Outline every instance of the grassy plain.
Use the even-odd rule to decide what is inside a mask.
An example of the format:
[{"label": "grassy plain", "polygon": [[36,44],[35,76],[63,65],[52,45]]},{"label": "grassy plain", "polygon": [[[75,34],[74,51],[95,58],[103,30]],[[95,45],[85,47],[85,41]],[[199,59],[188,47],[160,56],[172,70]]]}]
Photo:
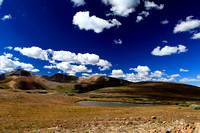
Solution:
[{"label": "grassy plain", "polygon": [[[130,118],[135,117],[139,121],[135,124],[141,124],[151,121],[155,121],[151,117],[156,115],[156,121],[164,121],[169,122],[183,119],[187,122],[200,122],[200,110],[196,110],[192,107],[182,107],[178,105],[174,105],[157,107],[128,107],[124,108],[108,107],[89,107],[80,105],[75,102],[85,99],[92,100],[117,101],[125,101],[121,98],[89,98],[90,93],[84,95],[80,94],[76,94],[72,96],[67,95],[67,93],[59,92],[52,90],[45,90],[49,93],[41,93],[38,91],[30,91],[30,93],[26,93],[26,91],[18,90],[4,89],[0,89],[0,132],[18,132],[33,131],[31,130],[46,128],[60,126],[67,129],[74,129],[85,126],[89,124],[108,123],[114,122],[115,123],[119,123],[127,121],[131,121]],[[136,99],[134,100],[140,102],[141,100]]]}]

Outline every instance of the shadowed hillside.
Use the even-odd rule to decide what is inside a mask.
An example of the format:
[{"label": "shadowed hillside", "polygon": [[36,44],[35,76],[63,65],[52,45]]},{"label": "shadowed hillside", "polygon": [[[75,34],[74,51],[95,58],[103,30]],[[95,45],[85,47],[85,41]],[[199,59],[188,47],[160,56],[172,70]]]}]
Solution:
[{"label": "shadowed hillside", "polygon": [[96,91],[94,91],[94,93],[109,94],[120,96],[140,97],[145,97],[159,99],[171,100],[176,99],[196,99],[200,100],[200,88],[195,86],[185,84],[169,82],[141,82],[137,83],[133,83],[125,86],[115,87],[109,87],[100,89]]},{"label": "shadowed hillside", "polygon": [[45,78],[47,80],[56,82],[67,83],[77,83],[79,78],[75,76],[66,75],[60,74],[56,74],[50,77],[46,76],[43,76],[43,78]]},{"label": "shadowed hillside", "polygon": [[110,87],[121,86],[130,84],[131,82],[124,80],[110,77],[100,76],[95,76],[84,80],[80,83],[75,85],[75,88],[81,92],[83,93],[84,92],[90,91],[105,87]]},{"label": "shadowed hillside", "polygon": [[33,78],[27,77],[20,77],[14,80],[15,82],[13,87],[17,89],[26,90],[42,90],[46,89],[46,86],[45,86],[39,82],[35,81]]}]

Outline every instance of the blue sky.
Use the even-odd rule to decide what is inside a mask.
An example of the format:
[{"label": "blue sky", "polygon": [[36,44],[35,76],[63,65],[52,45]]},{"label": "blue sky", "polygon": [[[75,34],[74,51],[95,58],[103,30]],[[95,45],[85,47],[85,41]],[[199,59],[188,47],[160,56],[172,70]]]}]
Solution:
[{"label": "blue sky", "polygon": [[200,54],[199,50],[200,48],[200,12],[199,8],[200,2],[196,0],[185,1],[181,0],[170,1],[166,0],[61,0],[57,1],[41,0],[0,0],[0,47],[0,74],[21,68],[33,72],[38,75],[52,75],[59,72],[60,73],[88,77],[100,74],[124,79],[135,82],[142,81],[168,81],[185,83],[200,86],[200,64],[199,60]]}]

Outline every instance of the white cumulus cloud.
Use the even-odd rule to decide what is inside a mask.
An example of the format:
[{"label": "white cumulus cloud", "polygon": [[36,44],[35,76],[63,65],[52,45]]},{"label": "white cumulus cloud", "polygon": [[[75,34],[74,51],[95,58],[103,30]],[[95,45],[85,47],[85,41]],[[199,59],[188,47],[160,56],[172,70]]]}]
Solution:
[{"label": "white cumulus cloud", "polygon": [[125,17],[129,16],[130,13],[135,12],[136,8],[140,3],[140,0],[102,0],[103,3],[107,5],[111,5],[111,9],[109,10],[114,14],[112,15],[116,15],[120,16]]},{"label": "white cumulus cloud", "polygon": [[120,26],[121,24],[118,20],[114,19],[110,20],[105,20],[101,18],[97,17],[93,15],[94,16],[90,16],[90,12],[88,11],[81,11],[79,12],[78,12],[74,15],[73,20],[73,24],[78,26],[81,30],[83,29],[87,31],[90,30],[92,30],[97,33],[103,32],[104,29],[110,29],[111,27]]},{"label": "white cumulus cloud", "polygon": [[76,73],[83,72],[92,72],[91,68],[89,71],[86,66],[82,65],[76,66],[78,65],[71,65],[70,63],[66,62],[60,62],[62,63],[58,63],[56,66],[56,68],[61,70],[65,73],[67,73],[71,75],[75,75]]},{"label": "white cumulus cloud", "polygon": [[198,79],[188,78],[183,78],[178,81],[183,82],[195,82],[200,81]]},{"label": "white cumulus cloud", "polygon": [[74,3],[74,7],[84,6],[86,4],[85,0],[72,0],[70,1]]},{"label": "white cumulus cloud", "polygon": [[39,72],[39,70],[34,68],[34,66],[32,64],[26,63],[21,62],[10,59],[14,56],[12,54],[8,54],[4,53],[6,54],[0,56],[0,72],[3,73],[12,71],[18,68],[21,68],[28,71],[35,72]]},{"label": "white cumulus cloud", "polygon": [[52,64],[48,66],[46,65],[43,67],[49,69],[58,68],[54,66],[59,63],[57,62],[66,62],[70,64],[74,64],[87,65],[95,65],[100,67],[98,68],[102,71],[110,69],[111,66],[112,68],[112,64],[106,60],[100,58],[98,55],[94,54],[85,53],[85,54],[80,53],[76,54],[69,51],[59,50],[61,51],[55,51],[51,49],[44,50],[38,47],[32,46],[34,47],[27,47],[29,48],[23,47],[25,48],[15,47],[14,49],[15,51],[19,51],[21,54],[32,58],[49,61],[49,63]]},{"label": "white cumulus cloud", "polygon": [[166,40],[161,41],[164,43],[168,43],[168,41]]},{"label": "white cumulus cloud", "polygon": [[158,5],[153,2],[154,1],[151,2],[147,0],[148,1],[144,1],[144,5],[147,11],[148,10],[154,9],[161,10],[164,8],[164,4],[162,4]]},{"label": "white cumulus cloud", "polygon": [[98,73],[90,74],[86,73],[82,73],[83,78],[84,77],[88,77],[99,76],[108,76],[106,74]]},{"label": "white cumulus cloud", "polygon": [[118,70],[112,70],[111,77],[120,78],[121,77],[125,77],[125,76],[122,70],[120,69]]},{"label": "white cumulus cloud", "polygon": [[4,49],[12,50],[14,48],[11,46],[7,46],[9,47],[5,47]]},{"label": "white cumulus cloud", "polygon": [[136,68],[131,68],[128,70],[133,70],[137,72],[147,72],[151,71],[148,66],[139,66]]},{"label": "white cumulus cloud", "polygon": [[181,21],[183,20],[179,21],[179,22],[175,27],[173,32],[176,33],[184,32],[193,30],[194,29],[200,27],[200,20],[196,19],[193,19],[193,16],[188,16],[186,19],[186,21]]},{"label": "white cumulus cloud", "polygon": [[151,53],[152,55],[159,56],[171,55],[172,54],[180,53],[188,51],[189,50],[185,48],[187,47],[183,45],[179,45],[177,46],[172,47],[170,46],[166,46],[161,49],[161,47],[159,46],[154,49]]},{"label": "white cumulus cloud", "polygon": [[189,72],[189,70],[181,68],[179,71],[182,72]]},{"label": "white cumulus cloud", "polygon": [[146,81],[151,79],[150,75],[149,74],[150,70],[151,71],[149,67],[147,66],[139,66],[136,68],[131,68],[128,70],[134,70],[134,71],[138,73],[136,74],[132,73],[130,74],[126,74],[126,80],[133,81],[133,82],[142,81]]},{"label": "white cumulus cloud", "polygon": [[12,17],[9,13],[8,15],[5,15],[1,18],[3,21],[12,19]]},{"label": "white cumulus cloud", "polygon": [[136,23],[138,23],[142,21],[143,19],[143,17],[141,16],[137,16],[136,21]]},{"label": "white cumulus cloud", "polygon": [[97,64],[97,66],[100,66],[99,69],[101,71],[109,70],[110,68],[111,66],[112,68],[112,64],[106,60],[100,59],[100,60]]},{"label": "white cumulus cloud", "polygon": [[44,60],[48,60],[48,55],[49,53],[48,52],[50,51],[46,50],[42,50],[42,49],[38,47],[33,46],[29,48],[25,48],[15,47],[14,49],[15,51],[19,51],[21,54],[32,58]]},{"label": "white cumulus cloud", "polygon": [[200,33],[195,33],[192,37],[191,39],[200,39]]},{"label": "white cumulus cloud", "polygon": [[152,72],[151,73],[151,77],[162,77],[163,73],[163,72],[156,70],[158,71]]},{"label": "white cumulus cloud", "polygon": [[164,20],[160,22],[161,24],[165,25],[169,23],[169,21],[168,20]]},{"label": "white cumulus cloud", "polygon": [[122,44],[122,40],[120,39],[116,39],[112,42],[115,44]]},{"label": "white cumulus cloud", "polygon": [[141,11],[143,12],[139,13],[138,17],[137,15],[136,23],[138,23],[144,19],[144,17],[145,17],[149,16],[149,12],[145,11]]},{"label": "white cumulus cloud", "polygon": [[2,5],[3,1],[4,0],[0,0],[0,7]]}]

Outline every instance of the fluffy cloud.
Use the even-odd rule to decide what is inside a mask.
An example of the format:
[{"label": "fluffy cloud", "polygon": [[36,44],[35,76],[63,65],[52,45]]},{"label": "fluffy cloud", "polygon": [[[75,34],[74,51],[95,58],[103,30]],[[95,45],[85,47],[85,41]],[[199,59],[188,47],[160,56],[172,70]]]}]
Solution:
[{"label": "fluffy cloud", "polygon": [[2,5],[3,1],[4,0],[0,0],[0,7]]},{"label": "fluffy cloud", "polygon": [[52,54],[52,60],[62,61],[67,62],[76,62],[77,58],[76,54],[74,53],[69,52],[71,51],[66,51],[60,50],[62,51],[53,51]]},{"label": "fluffy cloud", "polygon": [[83,72],[92,72],[92,70],[88,70],[86,66],[82,65],[76,66],[77,65],[72,65],[67,62],[60,62],[62,63],[58,63],[56,66],[58,70],[59,69],[63,71],[65,73],[67,73],[71,75],[75,75],[76,73]]},{"label": "fluffy cloud", "polygon": [[100,62],[100,57],[98,55],[94,54],[85,53],[85,54],[78,53],[76,56],[76,54],[69,51],[53,51],[52,54],[52,59],[55,60],[60,61],[64,61],[70,63],[77,63],[89,65],[94,65]]},{"label": "fluffy cloud", "polygon": [[198,82],[200,80],[196,79],[188,78],[183,78],[179,80],[181,81],[179,82]]},{"label": "fluffy cloud", "polygon": [[112,27],[116,26],[120,26],[121,24],[118,20],[114,19],[110,20],[106,20],[99,18],[95,16],[90,16],[89,13],[90,15],[89,11],[85,11],[81,12],[82,11],[78,12],[74,15],[73,20],[73,24],[78,26],[81,30],[84,29],[87,31],[90,30],[94,30],[94,32],[98,33],[103,32],[104,29],[110,29]]},{"label": "fluffy cloud", "polygon": [[146,17],[149,16],[149,12],[145,11],[141,11],[143,12],[139,13],[139,15]]},{"label": "fluffy cloud", "polygon": [[7,46],[9,47],[5,47],[4,49],[12,50],[14,48],[11,46]]},{"label": "fluffy cloud", "polygon": [[88,77],[99,76],[106,76],[106,74],[98,73],[90,74],[86,73],[82,73],[83,78],[84,77]]},{"label": "fluffy cloud", "polygon": [[128,70],[134,70],[134,71],[138,73],[136,74],[132,73],[130,74],[126,74],[126,78],[124,79],[131,81],[137,82],[138,81],[143,81],[150,80],[151,79],[149,75],[150,70],[151,71],[148,66],[139,66],[136,68],[131,68]]},{"label": "fluffy cloud", "polygon": [[85,0],[72,0],[70,1],[74,3],[74,7],[77,7],[82,6],[86,4]]},{"label": "fluffy cloud", "polygon": [[140,0],[102,0],[103,3],[107,5],[111,5],[111,7],[110,11],[115,15],[116,15],[120,16],[125,17],[129,16],[130,13],[134,12],[136,7],[140,4]]},{"label": "fluffy cloud", "polygon": [[139,66],[136,68],[131,68],[128,70],[133,70],[139,73],[140,72],[147,72],[151,71],[148,66]]},{"label": "fluffy cloud", "polygon": [[200,27],[200,20],[196,19],[193,19],[193,16],[188,16],[186,19],[186,21],[181,21],[183,20],[179,21],[179,22],[175,27],[173,32],[176,33],[190,31],[196,28]]},{"label": "fluffy cloud", "polygon": [[156,70],[158,71],[152,72],[151,73],[151,77],[162,77],[163,73],[163,72]]},{"label": "fluffy cloud", "polygon": [[161,41],[164,43],[168,43],[169,42],[165,40]]},{"label": "fluffy cloud", "polygon": [[152,1],[153,2],[148,1],[144,1],[144,5],[146,9],[146,10],[157,9],[158,10],[162,10],[164,8],[164,4],[156,5],[158,4],[156,4]]},{"label": "fluffy cloud", "polygon": [[98,55],[94,54],[88,54],[90,53],[83,54],[79,53],[77,56],[77,60],[82,64],[87,64],[94,65],[98,63],[99,63],[100,59]]},{"label": "fluffy cloud", "polygon": [[179,45],[177,46],[172,47],[170,46],[166,46],[161,49],[161,47],[159,46],[152,51],[151,54],[157,56],[162,56],[169,55],[173,54],[180,53],[188,51],[189,50],[185,48],[187,47],[183,45]]},{"label": "fluffy cloud", "polygon": [[189,72],[189,70],[183,69],[182,68],[178,71],[183,72]]},{"label": "fluffy cloud", "polygon": [[116,39],[112,42],[115,44],[122,44],[122,40],[120,39]]},{"label": "fluffy cloud", "polygon": [[136,23],[138,23],[142,21],[143,19],[143,17],[141,16],[137,16],[136,21]]},{"label": "fluffy cloud", "polygon": [[109,70],[110,68],[111,66],[112,68],[112,64],[106,60],[100,59],[99,63],[97,63],[97,66],[101,66],[99,68],[100,71]]},{"label": "fluffy cloud", "polygon": [[[51,49],[44,50],[38,47],[23,48],[15,47],[14,50],[17,51],[26,56],[37,59],[49,61],[50,65],[46,65],[42,68],[49,69],[57,69],[61,70],[65,73],[69,73],[69,74],[73,75],[80,72],[92,72],[92,69],[88,70],[86,66],[84,65],[94,65],[98,66],[100,71],[102,71],[110,69],[111,66],[112,68],[112,64],[106,60],[100,59],[99,55],[86,53],[84,54],[80,53],[76,54],[69,51],[62,51],[64,50],[59,51],[55,51]],[[81,64],[79,65],[73,65],[75,64]],[[5,55],[8,56],[10,55]]]},{"label": "fluffy cloud", "polygon": [[0,72],[3,73],[13,71],[15,69],[19,68],[19,67],[25,70],[33,72],[37,72],[40,70],[33,68],[35,67],[31,64],[21,62],[17,61],[15,61],[11,59],[13,56],[12,54],[3,54],[5,55],[1,55],[0,58]]},{"label": "fluffy cloud", "polygon": [[72,71],[74,71],[74,73],[84,72],[88,72],[91,73],[92,71],[92,69],[87,69],[87,67],[83,65],[79,65],[79,66],[76,65],[72,65]]},{"label": "fluffy cloud", "polygon": [[169,21],[168,20],[164,20],[164,21],[159,22],[164,25],[169,23]]},{"label": "fluffy cloud", "polygon": [[125,81],[126,80],[133,82],[147,81],[148,81],[152,79],[149,74],[141,73],[136,74],[132,73],[127,73],[125,77]]},{"label": "fluffy cloud", "polygon": [[77,55],[74,53],[72,53],[68,51],[53,51],[52,58],[54,60],[65,62],[72,63],[74,63],[86,65],[96,65],[100,67],[99,69],[103,71],[109,69],[112,65],[111,63],[105,60],[101,59],[100,58],[98,55],[94,54],[90,54],[88,53],[84,54],[78,53]]},{"label": "fluffy cloud", "polygon": [[50,60],[48,59],[48,55],[50,51],[51,50],[42,50],[42,49],[38,47],[33,46],[29,48],[25,48],[15,47],[14,49],[15,51],[19,51],[21,54],[32,58],[44,60]]},{"label": "fluffy cloud", "polygon": [[72,70],[72,66],[67,62],[60,62],[62,63],[58,63],[56,66],[57,68],[61,70],[65,73],[67,73],[71,71]]},{"label": "fluffy cloud", "polygon": [[151,71],[149,67],[147,66],[139,66],[136,68],[131,68],[128,70],[133,70],[137,73],[129,73],[125,74],[125,78],[126,80],[134,82],[147,81],[153,80],[154,81],[166,81],[164,82],[171,81],[175,81],[176,79],[176,77],[180,77],[180,75],[178,74],[174,74],[169,76],[163,72],[158,70],[157,70],[153,72],[149,72]]},{"label": "fluffy cloud", "polygon": [[8,58],[12,58],[13,56],[13,55],[9,53],[5,53],[4,51],[4,56]]},{"label": "fluffy cloud", "polygon": [[195,33],[192,37],[191,39],[200,39],[200,33]]},{"label": "fluffy cloud", "polygon": [[48,69],[52,69],[57,68],[56,65],[51,65],[53,64],[49,65],[50,66],[47,65],[43,66],[43,68]]},{"label": "fluffy cloud", "polygon": [[141,11],[143,12],[139,13],[139,16],[137,16],[136,23],[138,23],[144,19],[144,17],[145,17],[149,16],[149,12],[145,11]]},{"label": "fluffy cloud", "polygon": [[[38,47],[23,48],[15,47],[14,49],[15,51],[19,51],[21,54],[32,58],[49,61],[51,64],[50,66],[44,66],[44,68],[49,69],[57,68],[59,67],[56,67],[57,62],[64,62],[70,64],[75,63],[73,64],[88,65],[95,65],[100,67],[98,68],[102,71],[110,69],[110,68],[112,65],[111,63],[106,60],[100,59],[99,55],[86,53],[84,54],[80,53],[76,54],[69,51],[62,51],[64,50],[59,51],[55,51],[51,49],[44,50]],[[62,70],[66,71],[62,68],[61,70]],[[74,72],[78,72],[80,71],[76,71]],[[58,68],[60,69],[60,67]],[[74,68],[76,68],[75,66]],[[55,65],[52,65],[53,64]]]},{"label": "fluffy cloud", "polygon": [[124,73],[123,72],[120,68],[119,70],[112,70],[112,72],[111,77],[120,78],[121,77],[125,77]]},{"label": "fluffy cloud", "polygon": [[1,19],[4,21],[7,20],[12,19],[12,17],[9,13],[8,15],[4,15]]},{"label": "fluffy cloud", "polygon": [[197,75],[197,78],[184,78],[180,79],[180,82],[199,82],[200,80],[200,75]]}]

